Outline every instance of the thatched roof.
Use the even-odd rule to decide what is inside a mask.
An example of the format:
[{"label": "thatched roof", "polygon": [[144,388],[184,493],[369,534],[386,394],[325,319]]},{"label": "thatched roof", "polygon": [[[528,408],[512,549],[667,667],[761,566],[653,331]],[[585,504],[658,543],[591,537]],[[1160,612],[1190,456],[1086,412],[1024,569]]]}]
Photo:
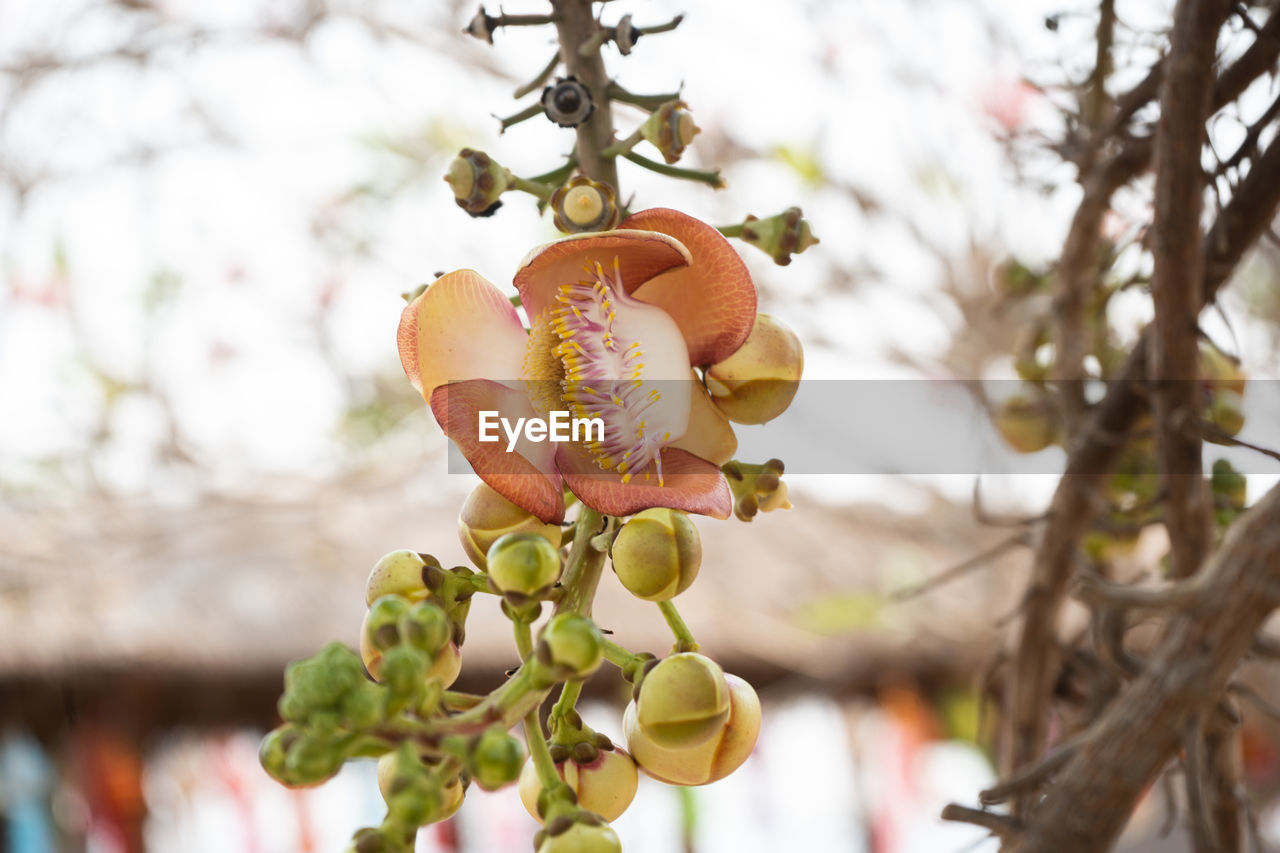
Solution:
[{"label": "thatched roof", "polygon": [[[85,498],[56,504],[11,496],[0,508],[0,688],[6,684],[82,684],[103,672],[172,673],[180,684],[236,684],[239,676],[261,679],[264,693],[277,688],[282,665],[336,638],[354,645],[363,613],[363,582],[369,567],[382,553],[402,546],[432,552],[448,565],[465,562],[456,535],[456,512],[466,488],[454,477],[441,495],[438,476],[382,470],[324,483],[281,483],[251,496],[209,495],[188,504],[165,503],[152,498]],[[923,515],[901,516],[873,506],[827,507],[799,498],[797,509],[759,516],[753,523],[702,521],[705,561],[697,582],[677,602],[702,645],[734,672],[797,673],[833,686],[865,686],[892,672],[973,672],[995,643],[994,621],[1015,604],[1018,555],[929,596],[903,604],[886,604],[882,595],[986,548],[1002,534],[978,526],[966,510],[938,501]],[[631,598],[606,572],[595,614],[627,647],[663,653],[672,641],[657,607]],[[488,596],[474,603],[464,651],[464,673],[481,674],[483,682],[517,662],[508,625]]]}]

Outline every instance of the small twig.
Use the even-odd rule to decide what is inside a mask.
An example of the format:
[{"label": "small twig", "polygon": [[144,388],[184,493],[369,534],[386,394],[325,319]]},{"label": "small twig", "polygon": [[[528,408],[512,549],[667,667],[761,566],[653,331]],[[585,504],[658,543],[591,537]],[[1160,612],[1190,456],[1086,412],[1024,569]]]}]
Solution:
[{"label": "small twig", "polygon": [[651,112],[657,109],[663,104],[680,98],[681,92],[650,95],[642,95],[630,92],[615,81],[611,81],[608,85],[606,91],[610,98],[616,101],[639,107]]},{"label": "small twig", "polygon": [[682,168],[651,160],[632,151],[624,154],[624,158],[653,172],[670,177],[704,183],[715,189],[722,189],[727,186],[720,174],[719,169],[708,171]]},{"label": "small twig", "polygon": [[1227,433],[1212,423],[1201,421],[1200,428],[1202,435],[1215,441],[1229,445],[1242,447],[1257,452],[1274,459],[1280,460],[1280,452],[1239,439]]},{"label": "small twig", "polygon": [[513,96],[517,100],[531,93],[544,85],[560,62],[560,54],[558,51],[552,55],[550,60],[547,64],[533,79],[519,87],[514,91]]},{"label": "small twig", "polygon": [[541,103],[536,102],[507,117],[494,116],[500,120],[500,133],[513,126],[543,113],[543,108]]},{"label": "small twig", "polygon": [[943,820],[973,824],[985,828],[994,835],[1002,839],[1006,839],[1017,835],[1023,830],[1022,824],[1012,817],[954,804],[948,804],[942,811],[940,816]]},{"label": "small twig", "polygon": [[979,800],[985,807],[1003,802],[1023,793],[1035,791],[1069,760],[1081,746],[1089,740],[1090,731],[1086,729],[1059,743],[1050,754],[1037,764],[1014,772],[993,786],[984,790],[979,793]]},{"label": "small twig", "polygon": [[944,570],[919,583],[891,593],[890,600],[900,602],[911,600],[961,577],[971,571],[986,567],[997,557],[1017,546],[1028,546],[1030,542],[1029,534],[1024,531],[1015,534],[991,547]]}]

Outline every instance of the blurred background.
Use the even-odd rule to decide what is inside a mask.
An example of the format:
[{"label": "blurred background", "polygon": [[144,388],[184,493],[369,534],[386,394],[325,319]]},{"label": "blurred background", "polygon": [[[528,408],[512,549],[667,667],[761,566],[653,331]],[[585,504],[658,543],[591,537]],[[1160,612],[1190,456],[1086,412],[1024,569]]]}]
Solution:
[{"label": "blurred background", "polygon": [[[405,546],[463,564],[455,516],[475,478],[448,472],[445,440],[400,369],[393,339],[405,292],[452,268],[471,267],[505,288],[521,256],[557,233],[529,198],[512,197],[492,219],[467,218],[440,177],[459,147],[481,148],[520,175],[545,171],[573,145],[573,135],[538,118],[500,133],[499,118],[524,106],[510,97],[556,50],[550,33],[527,27],[500,30],[492,47],[462,34],[474,2],[383,0],[0,0],[0,835],[8,851],[336,851],[383,812],[370,764],[355,763],[319,790],[285,791],[258,769],[256,740],[273,725],[284,663],[359,634],[364,576],[380,554]],[[1094,6],[1044,0],[918,0],[896,3],[633,0],[601,13],[652,25],[686,13],[677,31],[644,38],[630,57],[607,56],[611,75],[634,93],[682,92],[701,127],[691,164],[722,168],[728,190],[678,183],[623,164],[622,189],[634,207],[673,206],[718,225],[801,205],[822,242],[784,268],[742,245],[767,310],[801,333],[808,380],[1012,379],[1015,341],[1038,309],[1008,302],[1009,278],[1054,261],[1080,189],[1053,146],[1069,139],[1068,100],[1093,63]],[[788,477],[794,509],[743,522],[700,520],[707,564],[679,605],[707,652],[760,689],[767,715],[757,754],[724,783],[680,791],[650,781],[617,826],[627,850],[660,853],[800,849],[833,853],[992,850],[979,828],[939,822],[940,808],[991,783],[989,673],[1025,576],[1026,539],[980,520],[1041,513],[1054,477],[817,475]],[[1227,337],[1253,377],[1276,374],[1274,247],[1249,263],[1205,327]],[[419,836],[420,851],[524,851],[535,827],[512,792],[472,793],[458,817]],[[474,607],[460,688],[488,691],[518,659],[498,608]],[[596,614],[631,649],[662,652],[670,641],[659,613],[606,582]],[[1156,55],[1171,2],[1120,3],[1126,38],[1116,77],[1132,84]],[[1184,850],[1178,833],[1159,841],[1163,808],[1155,797],[1136,815],[1125,850]],[[624,685],[603,675],[593,683],[587,722],[616,737]],[[1249,780],[1274,787],[1277,750],[1261,723],[1245,732]],[[1122,346],[1151,315],[1138,289],[1115,297],[1112,318]],[[1117,200],[1144,220],[1150,192],[1140,184]],[[920,586],[940,571],[981,566],[937,591]],[[1262,812],[1262,830],[1280,843],[1280,814]],[[540,3],[512,1],[505,12],[544,12]],[[643,117],[616,107],[623,134]],[[892,412],[854,414],[892,426]],[[1117,213],[1116,239],[1136,226]],[[1252,496],[1276,477],[1256,475]]]}]

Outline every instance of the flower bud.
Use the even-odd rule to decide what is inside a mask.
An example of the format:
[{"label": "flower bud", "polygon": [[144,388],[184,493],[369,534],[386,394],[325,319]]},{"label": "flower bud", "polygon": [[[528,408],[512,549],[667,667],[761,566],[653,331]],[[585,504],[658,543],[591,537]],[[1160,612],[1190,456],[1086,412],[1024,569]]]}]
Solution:
[{"label": "flower bud", "polygon": [[798,337],[786,324],[770,315],[761,313],[757,317],[751,331],[740,348],[726,359],[708,368],[705,377],[707,388],[717,406],[733,421],[745,424],[762,424],[778,416],[789,406],[797,391],[804,365],[803,350]]},{"label": "flower bud", "polygon": [[505,731],[491,727],[481,734],[472,747],[468,755],[468,769],[474,781],[485,791],[495,791],[517,780],[520,776],[526,757],[524,748],[520,740]]},{"label": "flower bud", "polygon": [[365,615],[361,630],[361,645],[363,653],[366,646],[371,649],[381,651],[399,644],[401,640],[399,625],[400,618],[409,612],[411,606],[407,598],[397,595],[384,595],[374,601]]},{"label": "flower bud", "polygon": [[[388,647],[389,651],[399,648],[408,648],[420,655],[425,655],[429,662],[423,676],[424,680],[437,680],[446,688],[455,681],[461,670],[461,654],[455,642],[449,640],[433,655],[427,654],[424,649],[416,645],[396,645]],[[361,631],[361,654],[366,669],[373,678],[379,681],[383,681],[384,652],[373,644],[372,637],[374,633],[369,627],[370,610],[366,615]]]},{"label": "flower bud", "polygon": [[1050,414],[1048,401],[1038,401],[1023,393],[1018,393],[1003,402],[996,408],[993,418],[995,428],[1008,445],[1019,453],[1028,454],[1043,450],[1054,442],[1056,435],[1056,428]]},{"label": "flower bud", "polygon": [[396,621],[400,640],[415,646],[432,655],[436,654],[451,639],[452,627],[443,609],[431,602],[425,601],[414,605],[402,613]]},{"label": "flower bud", "polygon": [[301,736],[301,731],[296,725],[285,724],[269,732],[259,744],[259,761],[264,770],[273,778],[285,785],[290,787],[300,784],[293,780],[286,766],[287,756],[290,748]]},{"label": "flower bud", "polygon": [[1247,480],[1245,476],[1234,468],[1227,459],[1218,459],[1212,464],[1211,487],[1214,497],[1219,499],[1229,507],[1235,509],[1241,509],[1245,506],[1247,490]]},{"label": "flower bud", "polygon": [[762,219],[749,215],[743,223],[741,239],[765,252],[779,265],[784,266],[790,264],[792,255],[801,253],[811,246],[820,242],[813,234],[809,222],[803,218],[802,210],[798,207],[791,207],[782,213]]},{"label": "flower bud", "polygon": [[1240,396],[1245,392],[1246,378],[1237,359],[1225,353],[1210,342],[1202,340],[1199,344],[1199,368],[1202,379],[1212,389],[1226,389]]},{"label": "flower bud", "polygon": [[545,115],[553,122],[563,127],[575,127],[588,119],[594,111],[594,104],[590,89],[572,76],[560,80],[544,89],[541,100]]},{"label": "flower bud", "polygon": [[549,827],[536,849],[536,853],[621,853],[622,849],[621,843],[615,831],[605,823],[598,824],[576,821],[562,827],[563,831],[553,835]]},{"label": "flower bud", "polygon": [[345,755],[342,749],[327,738],[313,737],[304,732],[299,732],[291,741],[285,753],[285,761],[279,779],[289,786],[313,786],[325,781],[337,773],[344,763]]},{"label": "flower bud", "polygon": [[282,718],[292,722],[306,722],[316,713],[336,710],[347,694],[363,682],[358,660],[352,651],[342,644],[334,641],[312,657],[290,663],[286,668],[284,676],[284,691],[278,705]]},{"label": "flower bud", "polygon": [[707,784],[725,778],[740,766],[752,752],[759,733],[761,714],[759,699],[750,684],[737,676],[725,674],[730,700],[730,712],[726,724],[710,739],[698,745],[684,749],[674,749],[657,744],[638,722],[636,702],[629,703],[624,713],[623,724],[629,747],[640,769],[653,778],[669,784],[690,786]]},{"label": "flower bud", "polygon": [[459,516],[459,537],[463,548],[470,560],[481,570],[487,570],[486,555],[492,544],[504,535],[521,532],[534,533],[546,539],[557,550],[561,543],[561,529],[559,525],[544,523],[534,515],[512,503],[485,483],[481,483],[473,490],[464,503]]},{"label": "flower bud", "polygon": [[[607,821],[614,821],[625,811],[633,800],[638,786],[638,775],[635,763],[627,752],[616,749],[597,749],[595,759],[586,763],[580,763],[572,758],[556,763],[556,769],[561,778],[573,791],[581,807],[598,814]],[[519,779],[519,794],[526,809],[539,823],[544,820],[538,813],[538,801],[542,788],[535,764],[531,761],[524,766]]]},{"label": "flower bud", "polygon": [[398,821],[416,826],[443,821],[452,816],[462,804],[465,794],[461,781],[456,775],[442,784],[432,769],[413,753],[412,747],[406,742],[398,750],[380,757],[377,764],[377,777],[379,789],[388,806],[388,810]]},{"label": "flower bud", "polygon": [[423,571],[427,564],[422,555],[406,549],[390,552],[376,562],[366,582],[366,604],[371,607],[375,600],[386,595],[400,595],[412,601],[422,600],[430,595],[423,581]]},{"label": "flower bud", "polygon": [[604,649],[603,637],[597,625],[591,620],[578,614],[565,612],[552,617],[540,634],[537,652],[539,662],[549,666],[558,679],[582,679],[591,675],[603,663]]},{"label": "flower bud", "polygon": [[688,588],[697,576],[702,556],[700,534],[685,512],[666,508],[651,508],[638,513],[621,528],[614,542],[611,553],[613,567],[623,586],[634,595],[644,600],[657,602],[671,599]]},{"label": "flower bud", "polygon": [[465,147],[451,163],[444,179],[452,187],[456,203],[473,217],[490,217],[502,204],[500,197],[510,186],[512,179],[509,172],[486,154]]},{"label": "flower bud", "polygon": [[1212,394],[1205,416],[1210,423],[1229,436],[1236,436],[1244,426],[1244,416],[1242,411],[1243,401],[1241,394],[1224,387],[1215,390]]},{"label": "flower bud", "polygon": [[696,135],[700,132],[686,103],[682,101],[677,100],[664,103],[650,115],[641,128],[642,136],[658,149],[668,164],[677,162]]},{"label": "flower bud", "polygon": [[610,230],[618,224],[620,213],[613,188],[607,182],[597,182],[584,175],[578,175],[554,191],[549,201],[555,227],[566,234]]},{"label": "flower bud", "polygon": [[728,720],[730,711],[730,695],[723,670],[716,662],[705,656],[694,652],[684,652],[671,655],[662,660],[643,677],[635,699],[637,724],[649,740],[663,748],[677,750],[690,748],[706,742],[718,734]]},{"label": "flower bud", "polygon": [[489,580],[497,593],[515,593],[526,596],[535,597],[545,594],[558,579],[561,572],[560,552],[546,538],[535,533],[511,533],[500,538],[489,548],[486,558]]}]

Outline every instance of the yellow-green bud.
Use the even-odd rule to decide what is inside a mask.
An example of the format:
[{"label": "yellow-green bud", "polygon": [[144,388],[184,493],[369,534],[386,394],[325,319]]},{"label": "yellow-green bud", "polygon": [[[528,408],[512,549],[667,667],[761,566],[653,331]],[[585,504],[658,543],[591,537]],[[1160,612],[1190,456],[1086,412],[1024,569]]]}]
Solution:
[{"label": "yellow-green bud", "polygon": [[399,621],[411,608],[409,600],[399,595],[384,595],[375,600],[366,613],[362,626],[362,650],[366,643],[370,648],[382,651],[401,643]]},{"label": "yellow-green bud", "polygon": [[341,748],[326,738],[312,737],[303,732],[288,747],[284,763],[283,778],[287,783],[296,786],[305,786],[316,785],[330,778],[338,772],[345,760],[345,754]]},{"label": "yellow-green bud", "polygon": [[652,742],[668,749],[687,749],[704,743],[716,736],[724,726],[730,714],[730,694],[723,670],[716,662],[705,656],[694,652],[684,652],[671,655],[662,660],[642,678],[636,700],[636,722]]},{"label": "yellow-green bud", "polygon": [[1199,365],[1201,378],[1212,388],[1229,390],[1240,396],[1245,392],[1246,378],[1237,359],[1223,352],[1210,342],[1201,340],[1199,344]]},{"label": "yellow-green bud", "polygon": [[687,589],[697,576],[702,556],[700,534],[684,511],[665,508],[651,508],[638,513],[621,528],[611,550],[613,568],[625,588],[639,598],[655,602],[669,600]]},{"label": "yellow-green bud", "polygon": [[496,728],[490,728],[481,734],[472,747],[468,755],[468,768],[474,781],[485,791],[495,791],[516,781],[520,776],[526,757],[524,748],[519,739],[506,732]]},{"label": "yellow-green bud", "polygon": [[677,100],[664,103],[650,115],[641,128],[642,136],[660,151],[667,163],[675,163],[680,159],[687,147],[700,130],[695,123],[687,103]]},{"label": "yellow-green bud", "polygon": [[1228,460],[1219,459],[1214,462],[1212,467],[1211,484],[1212,491],[1215,497],[1220,497],[1230,508],[1239,509],[1245,507],[1247,491],[1247,480],[1245,476],[1235,469]]},{"label": "yellow-green bud", "polygon": [[451,163],[444,179],[452,187],[456,203],[473,217],[486,217],[492,215],[501,205],[500,197],[509,187],[512,181],[511,173],[484,153],[464,147]]},{"label": "yellow-green bud", "polygon": [[582,679],[591,675],[601,664],[604,658],[604,640],[599,628],[592,620],[575,613],[562,613],[553,617],[540,632],[537,653],[539,662],[550,667],[557,678],[570,679]]},{"label": "yellow-green bud", "polygon": [[566,234],[611,230],[618,224],[620,213],[613,188],[606,182],[597,182],[584,175],[577,175],[566,184],[556,189],[549,201],[555,227]]},{"label": "yellow-green bud", "polygon": [[1212,394],[1206,414],[1206,419],[1229,436],[1236,436],[1243,427],[1245,418],[1242,411],[1243,401],[1241,394],[1224,387],[1215,390]]},{"label": "yellow-green bud", "polygon": [[1055,441],[1057,430],[1051,417],[1048,401],[1032,399],[1028,394],[1019,393],[1007,399],[996,408],[993,418],[994,426],[1005,442],[1017,452],[1027,454],[1043,450]]},{"label": "yellow-green bud", "polygon": [[489,549],[486,557],[488,578],[498,593],[515,593],[532,597],[540,596],[550,589],[560,576],[561,564],[558,550],[544,537],[534,533],[512,533],[499,538]]},{"label": "yellow-green bud", "polygon": [[400,639],[434,655],[451,639],[452,629],[448,618],[443,609],[431,602],[425,601],[414,605],[400,615],[397,624]]},{"label": "yellow-green bud", "polygon": [[778,416],[789,406],[797,391],[804,364],[803,349],[798,337],[786,324],[769,314],[758,314],[751,330],[741,347],[726,359],[708,368],[705,377],[707,388],[714,402],[730,420],[745,424],[762,424]]},{"label": "yellow-green bud", "polygon": [[462,804],[465,794],[464,788],[459,778],[454,776],[443,783],[412,751],[412,747],[405,743],[398,750],[380,757],[377,764],[377,777],[379,789],[390,810],[398,820],[415,826],[442,821],[452,816]]},{"label": "yellow-green bud", "polygon": [[369,607],[379,598],[386,595],[398,595],[416,601],[428,597],[429,593],[423,581],[423,570],[427,564],[421,555],[410,550],[405,549],[391,552],[385,555],[375,563],[366,583],[366,603]]},{"label": "yellow-green bud", "polygon": [[[580,763],[572,758],[556,763],[556,769],[561,778],[574,792],[581,807],[598,814],[607,821],[614,821],[628,808],[635,796],[638,785],[638,775],[635,763],[626,751],[615,749],[598,749],[596,759],[587,763]],[[538,800],[543,789],[534,763],[529,761],[521,772],[519,782],[520,797],[526,809],[534,819],[543,822],[543,817],[538,814]]]},{"label": "yellow-green bud", "polygon": [[606,824],[591,824],[580,822],[574,822],[563,831],[553,836],[548,831],[537,848],[537,853],[621,853],[622,849],[621,843],[615,831]]},{"label": "yellow-green bud", "polygon": [[[460,651],[453,641],[444,644],[433,656],[428,655],[430,662],[423,679],[436,679],[445,687],[451,685],[460,673],[461,665]],[[369,627],[370,610],[361,629],[361,638],[360,651],[366,669],[373,678],[382,681],[383,651],[372,644],[373,631]],[[410,646],[421,654],[426,654],[419,648]],[[398,634],[398,616],[396,628]]]},{"label": "yellow-green bud", "polygon": [[793,255],[801,253],[811,246],[821,242],[813,234],[809,222],[803,218],[803,211],[798,207],[791,207],[782,213],[762,219],[748,215],[742,226],[741,239],[765,252],[779,265],[788,265]]},{"label": "yellow-green bud", "polygon": [[486,555],[492,544],[504,535],[521,532],[534,533],[545,539],[556,549],[560,548],[562,531],[559,525],[544,523],[526,510],[514,504],[485,483],[481,483],[473,490],[464,503],[459,516],[459,537],[463,548],[470,560],[481,570],[487,569]]},{"label": "yellow-green bud", "polygon": [[636,702],[629,703],[624,713],[623,724],[629,747],[636,762],[647,775],[669,784],[690,786],[707,784],[725,778],[740,766],[752,752],[759,733],[761,718],[761,709],[758,697],[748,682],[734,675],[725,674],[730,698],[730,712],[727,722],[713,737],[701,744],[686,749],[673,749],[655,743],[644,728],[638,724]]}]

